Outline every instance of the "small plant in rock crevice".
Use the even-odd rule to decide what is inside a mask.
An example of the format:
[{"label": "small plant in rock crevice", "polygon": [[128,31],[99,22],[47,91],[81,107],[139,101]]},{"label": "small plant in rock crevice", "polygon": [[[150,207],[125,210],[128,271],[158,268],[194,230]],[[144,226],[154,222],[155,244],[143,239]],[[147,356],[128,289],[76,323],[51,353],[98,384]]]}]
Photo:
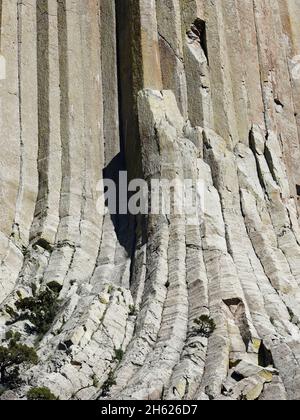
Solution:
[{"label": "small plant in rock crevice", "polygon": [[[116,385],[115,374],[116,369],[112,370],[111,370],[106,381],[104,383],[102,387],[102,391],[101,396],[102,397],[104,398],[109,396],[110,394],[110,390],[112,386]],[[124,352],[121,348],[119,349],[115,348],[115,356],[114,360],[120,364],[122,361],[124,357]]]},{"label": "small plant in rock crevice", "polygon": [[95,374],[92,376],[93,386],[93,387],[98,388],[99,386],[99,380]]},{"label": "small plant in rock crevice", "polygon": [[34,365],[38,364],[38,357],[35,349],[19,343],[20,336],[19,333],[12,333],[8,332],[6,335],[6,340],[10,340],[7,346],[0,346],[0,381],[1,385],[7,389],[13,389],[21,385],[22,381],[20,377],[20,366],[23,365],[27,366]]},{"label": "small plant in rock crevice", "polygon": [[134,305],[130,305],[129,308],[129,316],[136,316],[137,314],[137,309]]},{"label": "small plant in rock crevice", "polygon": [[43,335],[47,333],[51,327],[57,314],[59,307],[58,297],[61,290],[61,286],[56,281],[48,284],[46,289],[38,293],[33,293],[33,297],[20,298],[15,305],[18,312],[13,314],[13,321],[7,324],[14,324],[18,322],[27,320],[34,326],[30,332],[35,333],[39,335]]},{"label": "small plant in rock crevice", "polygon": [[49,388],[43,387],[34,387],[36,388],[32,388],[27,394],[27,400],[31,400],[50,401],[59,400],[59,398],[54,395],[50,390]]},{"label": "small plant in rock crevice", "polygon": [[8,305],[6,305],[5,308],[6,313],[12,318],[17,317],[17,313],[16,312],[13,308]]},{"label": "small plant in rock crevice", "polygon": [[110,390],[112,386],[116,385],[116,381],[114,375],[114,371],[110,371],[110,372],[107,379],[104,384],[103,383],[101,397],[103,397],[104,398],[109,396],[110,394]]},{"label": "small plant in rock crevice", "polygon": [[115,289],[116,288],[112,285],[111,284],[108,288],[108,293],[110,294],[114,293]]},{"label": "small plant in rock crevice", "polygon": [[202,315],[202,316],[194,320],[194,324],[193,330],[190,335],[190,337],[194,337],[198,336],[206,338],[208,338],[212,335],[216,328],[216,325],[213,319],[206,315]]},{"label": "small plant in rock crevice", "polygon": [[294,323],[295,316],[293,311],[288,307],[287,308],[290,318],[290,322],[293,323]]},{"label": "small plant in rock crevice", "polygon": [[16,343],[20,341],[21,337],[21,333],[19,332],[14,332],[10,330],[6,332],[5,339],[7,341],[11,341],[11,343],[14,342]]},{"label": "small plant in rock crevice", "polygon": [[121,349],[115,349],[115,360],[120,363],[122,362],[124,355],[124,351]]}]

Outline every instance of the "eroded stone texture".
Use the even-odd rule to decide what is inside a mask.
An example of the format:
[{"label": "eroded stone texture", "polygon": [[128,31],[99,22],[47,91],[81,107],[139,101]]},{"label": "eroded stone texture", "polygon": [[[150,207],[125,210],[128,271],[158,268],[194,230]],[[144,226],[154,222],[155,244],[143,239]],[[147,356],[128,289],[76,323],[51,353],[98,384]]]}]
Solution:
[{"label": "eroded stone texture", "polygon": [[[30,387],[44,386],[63,399],[271,400],[300,400],[300,237],[299,214],[300,175],[300,58],[299,3],[295,1],[265,0],[217,1],[195,0],[0,0],[0,54],[6,58],[6,79],[0,81],[0,343],[6,345],[5,336],[8,331],[20,331],[22,343],[38,348],[39,364],[29,369],[21,369],[23,385],[2,395],[1,399],[24,399]],[[147,181],[178,178],[204,181],[205,200],[202,217],[192,225],[184,215],[100,215],[98,210],[105,205],[98,188],[103,177],[118,181],[119,171],[126,171],[130,179],[138,176]],[[45,290],[53,281],[61,286],[56,317],[45,333],[37,334],[29,320],[17,319],[17,301]],[[200,316],[212,320],[215,326],[207,335],[194,330]]]}]

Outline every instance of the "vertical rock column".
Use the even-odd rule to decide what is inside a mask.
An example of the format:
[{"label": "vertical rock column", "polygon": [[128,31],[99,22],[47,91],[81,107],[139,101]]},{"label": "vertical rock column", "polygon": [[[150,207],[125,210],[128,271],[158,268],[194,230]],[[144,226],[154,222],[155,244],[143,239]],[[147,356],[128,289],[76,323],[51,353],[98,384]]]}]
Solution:
[{"label": "vertical rock column", "polygon": [[15,280],[22,262],[23,257],[21,251],[13,243],[11,238],[12,228],[15,218],[15,211],[18,193],[20,168],[20,138],[19,115],[19,106],[18,95],[19,91],[18,74],[18,54],[17,1],[1,0],[1,54],[4,58],[6,63],[6,80],[0,80],[0,145],[1,149],[0,160],[0,234],[1,238],[0,243],[0,302],[3,299],[13,286]]},{"label": "vertical rock column", "polygon": [[96,211],[96,186],[101,177],[104,161],[102,122],[101,94],[100,41],[99,17],[100,7],[99,2],[95,0],[83,3],[66,0],[58,3],[59,66],[60,74],[61,102],[60,106],[61,124],[62,158],[62,180],[60,202],[60,220],[57,237],[57,246],[52,254],[45,278],[50,281],[56,280],[61,283],[67,280],[66,288],[70,281],[87,279],[92,275],[96,261],[100,237],[101,224]]},{"label": "vertical rock column", "polygon": [[[119,171],[125,170],[125,140],[121,133],[124,129],[124,137],[127,130],[135,129],[132,121],[128,122],[126,118],[133,118],[133,113],[128,105],[129,98],[130,77],[131,73],[129,66],[130,44],[127,38],[123,40],[123,34],[119,36],[120,47],[118,52],[117,14],[119,10],[121,19],[120,25],[125,25],[121,30],[128,31],[130,26],[123,21],[128,11],[127,7],[120,11],[114,1],[108,0],[101,0],[100,5],[101,60],[103,99],[103,114],[104,156],[105,162],[103,174],[105,179],[113,180],[118,187],[119,183]],[[133,235],[133,229],[129,227],[129,219],[125,216],[119,217],[119,215],[107,213],[104,218],[101,243],[96,265],[91,281],[97,290],[110,280],[117,286],[129,287],[130,269]],[[127,60],[121,70],[117,67],[119,56]],[[126,89],[126,94],[119,94],[119,83],[122,91]],[[119,111],[122,102],[122,111],[120,116]],[[118,5],[123,8],[123,1]],[[131,142],[136,138],[130,136]],[[138,158],[134,162],[138,164]]]},{"label": "vertical rock column", "polygon": [[287,41],[289,44],[289,60],[291,77],[292,77],[293,94],[295,110],[299,139],[300,137],[300,33],[299,22],[298,18],[300,11],[300,6],[299,2],[294,2],[293,0],[289,0],[285,3],[279,2],[279,6],[281,10],[281,14],[285,36],[286,35],[288,36]]},{"label": "vertical rock column", "polygon": [[141,31],[141,44],[142,68],[143,88],[147,88],[157,90],[161,90],[163,86],[159,51],[156,9],[156,0],[139,0],[139,8]]},{"label": "vertical rock column", "polygon": [[117,19],[118,49],[120,100],[121,139],[125,152],[127,168],[130,178],[141,177],[142,171],[140,158],[141,154],[137,113],[137,95],[139,91],[145,88],[161,90],[163,88],[158,41],[156,9],[156,4],[154,0],[116,0]]},{"label": "vertical rock column", "polygon": [[67,278],[68,282],[75,281],[79,283],[89,280],[94,270],[99,248],[102,229],[103,216],[99,214],[96,207],[97,201],[97,184],[102,178],[102,173],[104,165],[103,116],[103,106],[101,60],[100,15],[100,0],[91,0],[87,2],[80,2],[81,52],[82,83],[83,90],[82,94],[83,108],[83,142],[82,146],[83,164],[83,182],[81,195],[80,218],[79,230],[80,238]]},{"label": "vertical rock column", "polygon": [[26,249],[29,243],[30,230],[33,218],[36,198],[38,190],[37,156],[38,152],[37,87],[36,28],[35,2],[31,0],[25,4],[20,1],[2,2],[1,39],[1,52],[5,57],[7,65],[7,79],[0,82],[1,86],[1,193],[3,196],[1,214],[1,223],[0,230],[4,236],[1,242],[1,281],[3,285],[1,299],[11,290],[15,282],[23,260],[22,250]]},{"label": "vertical rock column", "polygon": [[205,14],[208,16],[207,21],[207,36],[209,60],[209,68],[210,80],[212,91],[212,102],[214,119],[212,128],[221,136],[226,139],[227,143],[232,145],[232,142],[236,143],[238,140],[238,134],[235,114],[233,92],[230,70],[230,64],[228,54],[228,48],[225,30],[225,24],[221,2],[205,2]]},{"label": "vertical rock column", "polygon": [[101,20],[100,24],[101,38],[101,64],[102,74],[103,96],[103,120],[104,138],[105,160],[105,166],[109,165],[112,161],[120,152],[119,110],[118,83],[117,43],[116,20],[116,8],[115,1],[109,0],[100,0],[100,16]]},{"label": "vertical rock column", "polygon": [[20,135],[20,179],[14,227],[14,236],[16,241],[20,240],[20,245],[28,247],[31,226],[33,219],[35,204],[38,191],[38,178],[37,167],[38,145],[38,118],[37,95],[37,39],[36,35],[37,31],[36,23],[35,0],[31,0],[25,3],[18,1],[18,41],[19,95],[19,113]]},{"label": "vertical rock column", "polygon": [[264,111],[266,130],[267,133],[274,132],[281,138],[281,146],[283,154],[283,159],[285,164],[290,187],[290,195],[295,198],[296,192],[296,180],[299,179],[299,167],[298,163],[300,158],[299,142],[294,109],[293,98],[293,88],[290,81],[290,76],[287,61],[286,45],[283,41],[282,26],[278,6],[278,2],[273,2],[258,0],[254,0],[254,12],[257,35],[259,57],[259,61],[261,76],[261,93],[264,103]]},{"label": "vertical rock column", "polygon": [[[211,127],[213,123],[213,114],[211,93],[209,69],[209,56],[207,48],[207,22],[203,4],[197,0],[185,0],[180,3],[182,26],[181,25],[184,49],[184,60],[185,74],[187,86],[188,116],[192,126]],[[197,23],[202,25],[202,31],[199,32],[200,29]],[[202,47],[204,42],[205,50]]]},{"label": "vertical rock column", "polygon": [[41,0],[37,2],[37,32],[38,86],[38,106],[39,128],[39,154],[38,158],[39,180],[39,192],[36,205],[34,221],[31,232],[31,238],[34,243],[41,239],[53,247],[55,243],[59,220],[60,193],[62,178],[60,115],[60,85],[59,62],[58,27],[57,3],[51,0]]},{"label": "vertical rock column", "polygon": [[160,58],[164,89],[172,90],[175,94],[179,108],[184,116],[187,117],[187,94],[186,77],[183,54],[183,44],[181,20],[180,0],[157,0],[156,5],[158,26],[157,31],[158,30]]}]

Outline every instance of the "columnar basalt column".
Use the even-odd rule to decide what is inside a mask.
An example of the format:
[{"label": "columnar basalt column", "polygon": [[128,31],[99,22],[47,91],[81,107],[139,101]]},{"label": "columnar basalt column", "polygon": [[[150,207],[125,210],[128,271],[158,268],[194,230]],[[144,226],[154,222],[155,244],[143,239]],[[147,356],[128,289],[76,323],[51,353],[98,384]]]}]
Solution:
[{"label": "columnar basalt column", "polygon": [[[30,388],[45,387],[62,400],[119,399],[170,400],[300,400],[300,229],[299,220],[300,186],[300,3],[294,0],[0,0],[0,221],[0,346],[5,353],[9,336],[38,352],[37,366],[19,366],[20,385],[0,383],[0,399],[26,399]],[[130,214],[125,205],[111,214],[100,191],[104,179],[114,182],[119,205],[131,180],[162,183],[160,195],[168,199],[167,181],[201,181],[203,204],[196,218],[161,210],[159,214]],[[120,181],[120,171],[128,177]],[[155,191],[150,189],[149,203]]]}]

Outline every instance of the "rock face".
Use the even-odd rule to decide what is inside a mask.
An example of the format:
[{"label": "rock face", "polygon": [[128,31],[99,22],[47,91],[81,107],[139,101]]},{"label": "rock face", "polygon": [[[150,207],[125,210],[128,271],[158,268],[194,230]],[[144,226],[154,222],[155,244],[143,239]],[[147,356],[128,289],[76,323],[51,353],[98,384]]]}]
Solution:
[{"label": "rock face", "polygon": [[[20,331],[22,343],[38,348],[39,365],[21,370],[24,385],[3,394],[2,399],[24,399],[30,387],[47,387],[62,399],[135,399],[300,400],[300,227],[299,223],[300,167],[300,2],[291,0],[56,0],[0,0],[0,41],[1,67],[6,61],[6,78],[0,81],[0,338],[4,346],[7,331]],[[163,214],[144,216],[99,214],[99,180],[106,178],[117,181],[119,171],[128,171],[129,180],[139,177],[146,180],[179,178],[205,181],[204,216],[199,224],[189,224],[185,216]],[[20,299],[35,296],[53,283],[61,286],[57,312],[47,330],[38,335],[30,321],[18,312]],[[194,328],[201,317],[214,324],[208,334]]]}]

